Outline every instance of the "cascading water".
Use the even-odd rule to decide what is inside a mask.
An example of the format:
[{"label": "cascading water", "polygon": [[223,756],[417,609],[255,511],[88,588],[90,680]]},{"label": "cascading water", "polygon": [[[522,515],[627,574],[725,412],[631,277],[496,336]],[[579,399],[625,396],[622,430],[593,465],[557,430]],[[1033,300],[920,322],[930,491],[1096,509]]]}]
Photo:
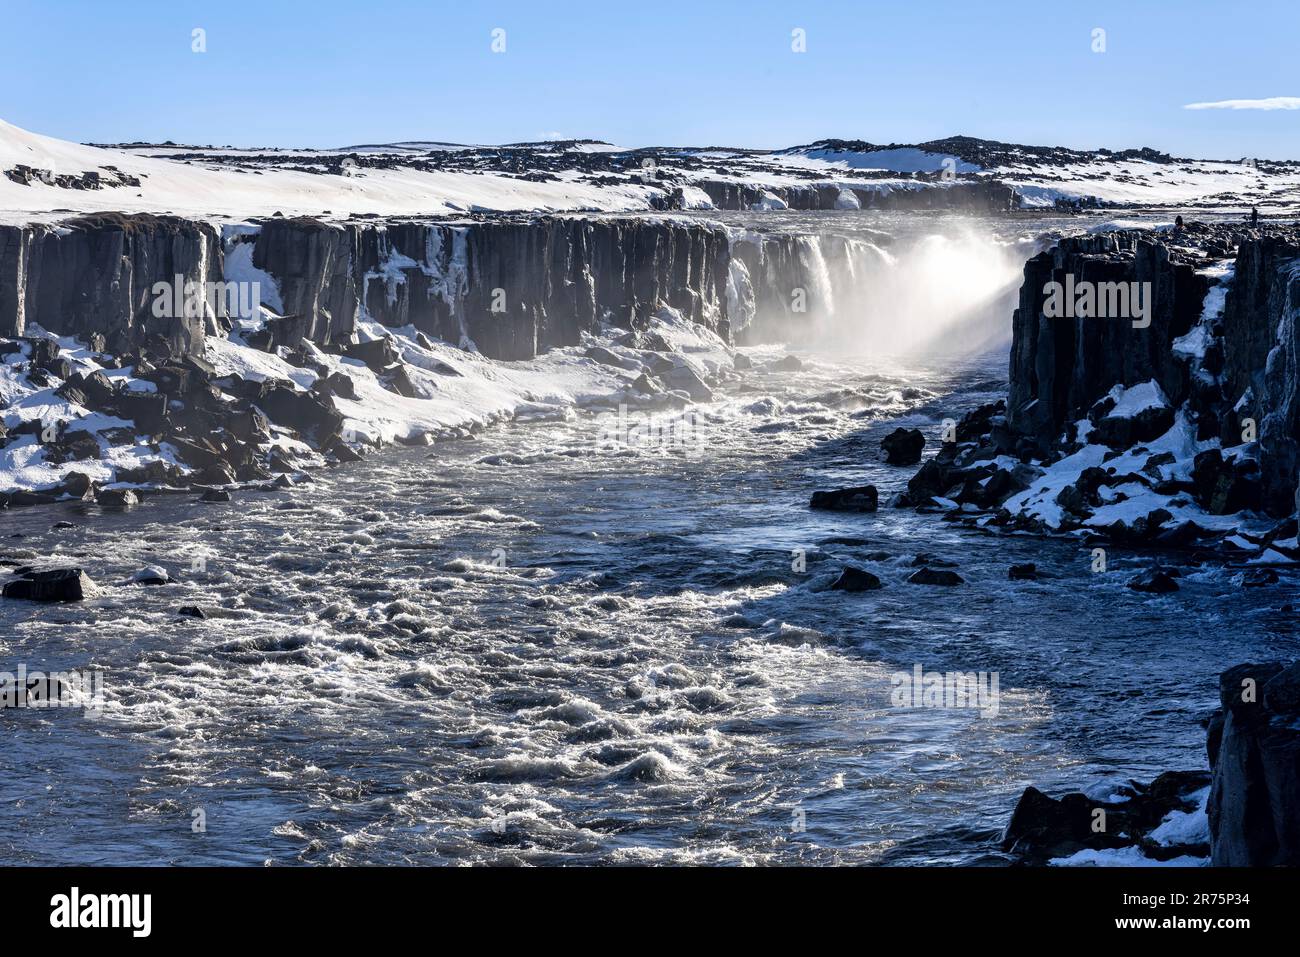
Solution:
[{"label": "cascading water", "polygon": [[1035,251],[1037,239],[1009,234],[1006,225],[966,219],[925,220],[919,226],[885,221],[877,214],[863,214],[855,234],[847,231],[843,216],[835,219],[835,233],[824,230],[814,214],[806,214],[780,231],[758,232],[746,227],[733,233],[729,311],[742,319],[732,329],[745,342],[783,342],[817,351],[898,355],[933,354],[971,354],[1003,346],[1010,338],[1010,318],[1024,260]]}]

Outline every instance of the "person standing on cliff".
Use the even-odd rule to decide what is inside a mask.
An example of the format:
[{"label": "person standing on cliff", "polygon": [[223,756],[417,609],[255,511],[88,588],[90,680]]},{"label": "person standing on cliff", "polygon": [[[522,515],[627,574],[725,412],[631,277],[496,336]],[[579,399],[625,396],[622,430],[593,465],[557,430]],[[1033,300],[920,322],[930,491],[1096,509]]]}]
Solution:
[{"label": "person standing on cliff", "polygon": [[1252,207],[1251,219],[1250,220],[1252,226],[1258,226],[1259,215],[1257,207]]}]

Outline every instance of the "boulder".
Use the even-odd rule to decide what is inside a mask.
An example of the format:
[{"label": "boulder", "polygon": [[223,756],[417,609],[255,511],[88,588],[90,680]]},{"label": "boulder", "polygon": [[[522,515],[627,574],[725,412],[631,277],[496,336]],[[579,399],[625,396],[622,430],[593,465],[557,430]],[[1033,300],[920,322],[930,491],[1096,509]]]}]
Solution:
[{"label": "boulder", "polygon": [[810,508],[816,510],[863,512],[875,512],[878,508],[878,491],[873,485],[832,490],[818,490],[813,493],[810,502]]},{"label": "boulder", "polygon": [[919,569],[906,580],[910,583],[924,585],[953,586],[962,584],[966,581],[958,574],[950,570],[931,568],[927,566]]},{"label": "boulder", "polygon": [[1263,506],[1258,463],[1252,459],[1241,457],[1227,460],[1217,448],[1197,454],[1194,460],[1192,477],[1194,498],[1201,507],[1212,514],[1228,514],[1249,508],[1256,509]]},{"label": "boulder", "polygon": [[95,597],[100,593],[98,588],[81,568],[64,568],[42,571],[26,571],[20,578],[4,584],[3,597],[41,602],[70,602]]},{"label": "boulder", "polygon": [[1158,569],[1150,569],[1135,576],[1127,582],[1127,587],[1138,592],[1161,594],[1179,591],[1179,586],[1172,576],[1166,571]]},{"label": "boulder", "polygon": [[838,590],[850,592],[858,592],[878,589],[882,587],[880,579],[869,571],[847,565],[834,583],[830,586],[832,590]]},{"label": "boulder", "polygon": [[139,504],[139,497],[133,489],[115,488],[113,489],[101,489],[96,495],[95,500],[102,508],[126,509]]},{"label": "boulder", "polygon": [[925,442],[923,434],[917,429],[897,428],[883,439],[880,444],[888,463],[896,465],[911,465],[920,461]]}]

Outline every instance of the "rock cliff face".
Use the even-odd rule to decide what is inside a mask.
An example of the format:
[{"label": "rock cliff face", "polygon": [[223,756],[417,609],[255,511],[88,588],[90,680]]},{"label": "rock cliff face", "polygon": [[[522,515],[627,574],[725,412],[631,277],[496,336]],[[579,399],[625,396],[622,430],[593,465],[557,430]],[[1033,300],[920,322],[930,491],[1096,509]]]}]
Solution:
[{"label": "rock cliff face", "polygon": [[1225,304],[1223,319],[1226,397],[1235,402],[1245,397],[1240,415],[1253,417],[1258,425],[1264,488],[1270,510],[1280,514],[1300,506],[1300,501],[1287,494],[1296,491],[1296,475],[1300,464],[1300,322],[1300,237],[1271,236],[1242,244],[1238,254],[1232,287]]},{"label": "rock cliff face", "polygon": [[179,274],[182,283],[221,280],[220,242],[216,231],[208,225],[167,216],[104,214],[77,218],[52,226],[0,226],[0,334],[21,335],[33,324],[58,335],[103,335],[123,351],[148,343],[154,350],[179,355],[201,351],[205,320],[202,310],[189,317],[182,310],[164,310],[168,315],[155,315],[153,286],[159,282],[173,283]]},{"label": "rock cliff face", "polygon": [[1208,812],[1214,866],[1300,866],[1300,732],[1295,725],[1300,713],[1300,665],[1271,662],[1239,665],[1220,675],[1221,710],[1210,723],[1208,747],[1213,776]]},{"label": "rock cliff face", "polygon": [[[1151,240],[1144,231],[1120,231],[1098,235],[1067,238],[1026,263],[1019,305],[1014,314],[1007,423],[1016,432],[1046,445],[1059,436],[1066,423],[1080,418],[1115,385],[1131,386],[1154,379],[1173,403],[1178,404],[1189,394],[1190,370],[1173,352],[1172,342],[1187,333],[1200,317],[1209,281],[1196,273],[1196,264],[1173,257],[1168,246]],[[1138,327],[1131,318],[1049,317],[1043,313],[1052,282],[1079,287],[1109,283],[1151,283],[1150,326]]]},{"label": "rock cliff face", "polygon": [[583,334],[607,325],[635,329],[663,305],[730,340],[744,327],[749,341],[786,334],[830,314],[864,264],[881,253],[868,242],[833,237],[740,233],[717,224],[664,217],[541,217],[488,219],[462,222],[329,223],[308,218],[274,218],[220,237],[211,226],[170,217],[105,215],[72,220],[53,226],[0,227],[0,334],[22,335],[30,324],[62,335],[102,335],[119,353],[146,345],[180,355],[201,353],[202,334],[225,320],[225,297],[216,295],[199,315],[154,316],[155,282],[220,282],[236,251],[263,282],[262,301],[278,313],[258,340],[263,347],[297,347],[303,339],[321,346],[353,343],[360,318],[392,327],[410,326],[431,337],[475,348],[493,359],[527,359],[553,347],[577,344]]},{"label": "rock cliff face", "polygon": [[[1007,420],[1009,432],[1044,453],[1076,443],[1074,423],[1086,417],[1103,427],[1106,410],[1098,406],[1112,389],[1155,382],[1171,410],[1182,410],[1195,423],[1197,439],[1221,438],[1224,448],[1244,446],[1244,457],[1259,463],[1259,499],[1237,507],[1261,507],[1278,516],[1296,510],[1298,397],[1296,313],[1300,300],[1299,244],[1294,234],[1280,230],[1270,234],[1241,227],[1190,224],[1178,235],[1128,231],[1068,238],[1026,263],[1018,307],[1014,314]],[[1067,291],[1138,285],[1149,299],[1142,316],[1049,316],[1053,282]],[[1100,429],[1088,441],[1101,440],[1117,448],[1128,447]],[[1125,436],[1120,438],[1149,439],[1156,435]]]},{"label": "rock cliff face", "polygon": [[781,187],[762,188],[749,184],[724,181],[704,181],[699,184],[715,207],[722,210],[747,210],[765,205],[773,196],[792,210],[828,210],[850,208],[890,210],[948,210],[972,213],[1001,214],[1019,207],[1019,197],[1011,187],[996,180],[958,181],[945,187],[922,182],[914,189],[885,189],[877,190],[826,183]]}]

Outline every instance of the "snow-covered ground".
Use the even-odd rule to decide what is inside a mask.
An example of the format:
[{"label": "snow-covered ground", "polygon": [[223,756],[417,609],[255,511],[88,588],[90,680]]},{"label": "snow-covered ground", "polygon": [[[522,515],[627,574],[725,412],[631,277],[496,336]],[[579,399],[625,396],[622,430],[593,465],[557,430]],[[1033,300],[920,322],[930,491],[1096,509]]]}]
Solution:
[{"label": "snow-covered ground", "polygon": [[[701,183],[735,183],[763,190],[834,184],[844,189],[842,210],[859,206],[849,189],[881,192],[946,188],[975,179],[995,179],[1016,189],[1025,207],[1052,207],[1057,200],[1094,199],[1107,204],[1145,206],[1259,207],[1268,212],[1300,209],[1300,164],[1256,161],[1155,160],[1125,155],[987,145],[997,161],[983,164],[933,148],[910,146],[847,148],[817,144],[775,152],[717,149],[626,148],[586,141],[489,147],[430,142],[408,142],[314,150],[247,149],[137,144],[107,147],[81,145],[26,131],[0,120],[0,174],[26,167],[37,172],[14,179],[0,175],[0,223],[57,219],[71,210],[169,213],[199,219],[241,219],[278,213],[340,219],[358,215],[394,216],[527,211],[615,212],[647,210],[682,189],[687,208],[709,208]],[[88,173],[100,174],[102,188],[79,188],[59,179]],[[761,209],[780,211],[787,205],[774,196],[760,202]]]},{"label": "snow-covered ground", "polygon": [[[356,399],[333,396],[334,407],[344,416],[343,435],[354,446],[388,444],[398,440],[461,434],[468,429],[503,420],[566,419],[580,409],[644,408],[650,405],[685,406],[691,399],[686,392],[645,393],[634,384],[644,371],[642,351],[591,337],[581,346],[557,349],[530,361],[501,362],[420,336],[413,328],[391,329],[363,319],[358,330],[363,340],[391,336],[419,397],[405,397],[385,388],[373,371],[357,360],[313,349],[311,359],[323,372],[291,364],[279,355],[244,345],[238,329],[228,338],[208,336],[204,358],[216,368],[216,379],[233,374],[252,381],[276,380],[304,392],[322,378],[338,373],[352,381]],[[9,431],[34,422],[66,435],[85,432],[100,445],[99,457],[52,461],[40,433],[23,435],[0,448],[0,492],[54,488],[72,472],[81,472],[94,482],[112,486],[118,469],[134,469],[157,460],[190,473],[173,446],[134,433],[134,423],[94,411],[56,394],[65,381],[51,375],[48,382],[34,382],[27,373],[30,346],[0,358],[0,420]],[[715,380],[732,370],[732,350],[716,336],[665,308],[653,319],[650,329],[672,348],[670,353],[656,353],[700,380]],[[72,337],[54,338],[75,374],[101,373],[135,391],[155,392],[155,383],[134,377],[134,369],[103,366],[85,344]],[[323,458],[283,429],[273,429],[273,451],[306,464],[323,464]],[[584,355],[594,345],[624,362],[620,367]]]}]

